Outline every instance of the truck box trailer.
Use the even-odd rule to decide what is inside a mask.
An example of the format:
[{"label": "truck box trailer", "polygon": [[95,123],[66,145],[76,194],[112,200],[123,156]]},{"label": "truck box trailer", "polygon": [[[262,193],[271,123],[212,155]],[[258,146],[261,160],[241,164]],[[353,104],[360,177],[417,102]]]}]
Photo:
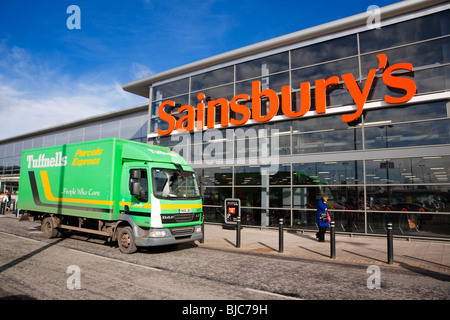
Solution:
[{"label": "truck box trailer", "polygon": [[105,139],[22,151],[18,206],[20,211],[42,221],[42,231],[47,238],[55,237],[65,230],[73,230],[87,232],[108,237],[112,241],[117,241],[120,250],[125,253],[132,253],[140,246],[157,246],[198,240],[202,239],[202,224],[203,220],[202,201],[198,180],[195,174],[182,157],[166,148],[117,138]]}]

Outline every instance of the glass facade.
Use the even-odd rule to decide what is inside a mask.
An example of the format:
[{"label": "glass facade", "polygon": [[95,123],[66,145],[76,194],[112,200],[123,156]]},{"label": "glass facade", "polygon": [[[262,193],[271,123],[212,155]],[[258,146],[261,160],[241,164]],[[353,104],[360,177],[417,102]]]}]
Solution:
[{"label": "glass facade", "polygon": [[[328,195],[330,211],[334,217],[338,231],[370,234],[385,233],[386,221],[393,221],[396,234],[408,236],[437,237],[450,237],[450,103],[448,96],[450,85],[450,10],[444,10],[433,14],[415,14],[414,18],[393,19],[378,29],[359,29],[334,38],[307,45],[302,43],[285,49],[272,50],[265,56],[249,57],[208,69],[153,85],[150,100],[150,112],[149,143],[171,147],[185,157],[203,179],[205,217],[208,222],[224,222],[223,207],[225,198],[237,198],[241,199],[243,224],[266,227],[277,226],[279,217],[285,218],[285,226],[298,229],[316,229],[315,220],[316,204],[321,195]],[[274,121],[237,127],[219,128],[221,120],[220,107],[216,107],[215,118],[216,129],[182,135],[156,136],[157,129],[167,130],[167,123],[158,118],[158,107],[163,101],[172,100],[177,104],[171,113],[179,119],[187,113],[176,114],[179,107],[188,104],[196,108],[198,102],[197,95],[201,92],[211,99],[225,98],[229,101],[238,94],[252,95],[252,81],[261,81],[261,90],[268,88],[276,91],[281,101],[281,87],[291,85],[292,111],[300,110],[300,83],[310,81],[311,111],[315,105],[315,80],[350,73],[363,89],[370,69],[378,68],[380,52],[386,54],[389,65],[406,62],[414,66],[414,71],[401,75],[414,80],[418,89],[414,97],[423,97],[418,101],[397,106],[381,105],[366,109],[358,120],[348,123],[342,122],[342,113],[355,102],[342,81],[326,91],[327,110],[342,109],[320,117],[308,116],[297,118],[278,117]],[[268,171],[265,165],[250,160],[260,157],[258,149],[261,145],[260,132],[265,129],[271,137],[265,142],[278,157],[278,162]],[[399,97],[406,94],[383,85],[379,71],[366,103],[383,101],[384,96]],[[263,116],[268,102],[263,98],[261,102]],[[252,101],[242,101],[247,107],[251,109]],[[239,119],[231,110],[230,116]]]}]

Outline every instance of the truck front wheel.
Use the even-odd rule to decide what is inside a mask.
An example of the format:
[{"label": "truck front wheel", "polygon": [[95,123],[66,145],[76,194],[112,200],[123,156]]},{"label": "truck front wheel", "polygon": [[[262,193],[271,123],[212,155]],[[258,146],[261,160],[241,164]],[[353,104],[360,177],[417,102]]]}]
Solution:
[{"label": "truck front wheel", "polygon": [[119,248],[122,253],[130,254],[135,252],[137,251],[137,247],[136,247],[134,235],[132,230],[131,227],[127,226],[126,227],[122,227],[118,232],[118,242]]},{"label": "truck front wheel", "polygon": [[42,220],[41,229],[41,230],[46,238],[48,239],[53,238],[58,236],[58,231],[55,227],[54,229],[53,220],[51,217],[47,217]]}]

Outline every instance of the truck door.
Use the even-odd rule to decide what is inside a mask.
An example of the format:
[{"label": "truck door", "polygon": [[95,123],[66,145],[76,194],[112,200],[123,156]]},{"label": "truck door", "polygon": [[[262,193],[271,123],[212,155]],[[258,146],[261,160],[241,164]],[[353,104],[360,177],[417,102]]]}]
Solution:
[{"label": "truck door", "polygon": [[125,165],[122,173],[121,200],[121,205],[120,212],[122,213],[131,215],[136,224],[139,226],[149,227],[150,223],[150,217],[151,207],[149,193],[149,176],[147,168],[138,167],[130,165]]}]

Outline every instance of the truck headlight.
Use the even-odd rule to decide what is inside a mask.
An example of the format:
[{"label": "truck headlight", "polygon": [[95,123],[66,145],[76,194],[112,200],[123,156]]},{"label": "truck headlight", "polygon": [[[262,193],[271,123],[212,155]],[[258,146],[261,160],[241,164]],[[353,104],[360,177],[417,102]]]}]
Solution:
[{"label": "truck headlight", "polygon": [[149,233],[149,237],[154,237],[152,238],[161,237],[166,237],[168,235],[166,230],[151,230]]},{"label": "truck headlight", "polygon": [[197,233],[201,233],[202,232],[202,228],[201,225],[197,225],[199,226],[195,226],[195,228],[194,232]]}]

